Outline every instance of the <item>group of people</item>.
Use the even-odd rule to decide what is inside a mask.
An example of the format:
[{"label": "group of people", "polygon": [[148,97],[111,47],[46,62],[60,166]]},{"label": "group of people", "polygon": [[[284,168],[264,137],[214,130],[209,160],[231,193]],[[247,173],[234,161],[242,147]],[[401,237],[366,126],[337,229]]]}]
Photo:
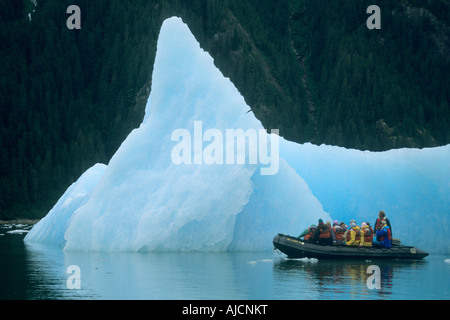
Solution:
[{"label": "group of people", "polygon": [[392,245],[392,228],[389,220],[384,211],[380,211],[373,229],[369,222],[362,222],[360,227],[358,226],[355,220],[351,220],[349,226],[342,222],[335,220],[332,226],[330,222],[324,223],[322,219],[319,218],[318,225],[312,225],[300,235],[297,237],[302,239],[306,242],[314,243],[324,245],[331,245],[340,246],[344,245],[351,246],[358,246],[386,248],[390,248]]}]

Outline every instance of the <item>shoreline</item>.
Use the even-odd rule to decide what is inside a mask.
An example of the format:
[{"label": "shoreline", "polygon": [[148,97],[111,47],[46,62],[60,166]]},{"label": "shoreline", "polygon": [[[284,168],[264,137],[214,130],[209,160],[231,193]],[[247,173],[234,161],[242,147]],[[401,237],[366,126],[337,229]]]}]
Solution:
[{"label": "shoreline", "polygon": [[0,225],[9,224],[33,224],[33,225],[40,221],[40,219],[14,219],[10,220],[0,220]]}]

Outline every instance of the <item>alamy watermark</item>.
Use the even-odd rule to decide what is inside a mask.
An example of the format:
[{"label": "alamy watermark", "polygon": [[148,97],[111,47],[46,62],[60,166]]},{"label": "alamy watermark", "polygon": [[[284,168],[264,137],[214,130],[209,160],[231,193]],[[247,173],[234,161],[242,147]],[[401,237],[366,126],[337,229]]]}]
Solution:
[{"label": "alamy watermark", "polygon": [[66,12],[67,14],[71,14],[68,18],[66,22],[66,25],[69,30],[77,29],[81,29],[81,11],[79,6],[75,5],[71,5],[67,8]]},{"label": "alamy watermark", "polygon": [[261,175],[274,175],[278,173],[279,167],[279,129],[272,129],[269,135],[265,129],[246,129],[226,129],[224,132],[218,129],[208,129],[203,133],[203,125],[202,121],[194,121],[193,136],[189,130],[180,128],[173,131],[171,137],[171,141],[178,142],[173,148],[171,154],[172,162],[177,165],[185,164],[206,165],[260,164],[260,171]]},{"label": "alamy watermark", "polygon": [[366,25],[369,30],[377,29],[381,29],[381,11],[378,5],[372,5],[367,8],[366,13],[372,15],[366,20]]},{"label": "alamy watermark", "polygon": [[69,290],[77,290],[81,289],[81,270],[79,266],[77,265],[69,265],[67,269],[66,273],[70,275],[66,281],[66,285]]},{"label": "alamy watermark", "polygon": [[[71,14],[67,20],[66,23],[67,28],[71,30],[76,29],[81,29],[81,11],[79,6],[75,5],[71,5],[67,7],[66,13]],[[366,13],[371,15],[366,22],[367,28],[371,30],[376,29],[381,29],[381,11],[379,6],[375,5],[371,5],[367,8]],[[37,3],[33,0],[36,7]]]},{"label": "alamy watermark", "polygon": [[366,282],[367,288],[370,290],[377,289],[377,290],[381,289],[381,271],[379,266],[375,265],[370,265],[367,269],[366,273],[372,275],[368,277],[368,278]]}]

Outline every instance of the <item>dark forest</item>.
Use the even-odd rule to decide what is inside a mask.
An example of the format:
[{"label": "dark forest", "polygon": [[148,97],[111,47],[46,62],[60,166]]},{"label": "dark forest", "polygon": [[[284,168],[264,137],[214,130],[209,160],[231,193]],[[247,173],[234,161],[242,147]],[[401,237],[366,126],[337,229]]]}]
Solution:
[{"label": "dark forest", "polygon": [[[203,48],[213,56],[216,65],[236,86],[266,128],[279,128],[281,137],[301,143],[327,144],[363,150],[382,151],[394,148],[420,148],[447,145],[450,141],[450,0],[387,0],[383,1],[349,0],[280,0],[258,1],[218,0],[203,1],[109,0],[38,0],[36,6],[30,1],[5,0],[0,2],[0,219],[37,218],[44,216],[69,185],[96,162],[107,163],[127,135],[140,124],[151,88],[151,78],[159,30],[165,18],[179,15],[189,26]],[[366,8],[374,3],[381,8],[381,29],[368,30]],[[67,29],[68,5],[78,5],[81,11],[81,29]]]}]

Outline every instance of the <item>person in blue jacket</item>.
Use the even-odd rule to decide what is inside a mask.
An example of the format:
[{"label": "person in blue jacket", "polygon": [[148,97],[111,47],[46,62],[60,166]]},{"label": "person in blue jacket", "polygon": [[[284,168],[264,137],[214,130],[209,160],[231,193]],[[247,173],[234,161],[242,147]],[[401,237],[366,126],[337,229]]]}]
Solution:
[{"label": "person in blue jacket", "polygon": [[373,247],[384,248],[391,248],[392,244],[392,237],[390,229],[385,220],[381,220],[381,229],[377,231],[376,232],[376,241],[373,241]]}]

